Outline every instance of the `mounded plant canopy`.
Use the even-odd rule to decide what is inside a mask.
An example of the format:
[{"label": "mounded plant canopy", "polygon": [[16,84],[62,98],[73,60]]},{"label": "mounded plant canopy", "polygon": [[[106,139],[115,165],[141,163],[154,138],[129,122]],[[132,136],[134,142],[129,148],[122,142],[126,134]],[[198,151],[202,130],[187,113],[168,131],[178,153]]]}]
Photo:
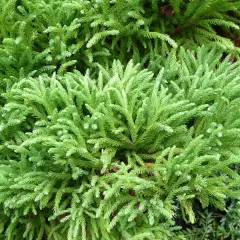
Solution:
[{"label": "mounded plant canopy", "polygon": [[181,211],[182,217],[191,223],[195,223],[194,204],[199,201],[203,208],[212,205],[224,211],[226,197],[238,197],[239,175],[230,168],[239,161],[240,125],[239,95],[240,89],[239,63],[232,64],[226,59],[219,64],[220,55],[205,48],[199,48],[197,53],[181,50],[179,55],[172,52],[159,69],[159,73],[155,76],[152,71],[144,69],[130,61],[125,67],[118,61],[114,61],[110,69],[99,65],[99,70],[83,75],[77,71],[60,76],[54,74],[49,77],[25,78],[14,84],[9,92],[3,95],[6,102],[1,111],[1,150],[0,181],[3,224],[9,239],[21,239],[23,235],[28,239],[42,239],[45,234],[48,239],[151,239],[176,238],[170,226],[174,224],[174,218],[177,211]]},{"label": "mounded plant canopy", "polygon": [[239,218],[240,178],[239,174],[240,148],[240,69],[238,40],[240,0],[191,0],[156,1],[124,0],[113,1],[105,0],[62,0],[1,0],[0,5],[0,202],[0,240],[7,240],[160,240],[237,239],[240,231]]}]

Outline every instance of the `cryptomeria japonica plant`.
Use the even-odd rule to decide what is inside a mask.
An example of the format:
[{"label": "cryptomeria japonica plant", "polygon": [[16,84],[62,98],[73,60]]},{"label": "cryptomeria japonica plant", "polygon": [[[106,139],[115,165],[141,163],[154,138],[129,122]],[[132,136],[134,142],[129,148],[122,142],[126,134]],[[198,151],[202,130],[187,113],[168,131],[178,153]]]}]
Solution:
[{"label": "cryptomeria japonica plant", "polygon": [[37,76],[42,73],[46,73],[71,71],[75,68],[83,72],[90,66],[97,62],[102,65],[114,59],[119,59],[125,65],[135,54],[143,58],[148,54],[149,48],[156,47],[158,52],[168,52],[172,48],[179,46],[195,49],[198,44],[207,44],[221,49],[236,56],[239,54],[239,14],[240,4],[239,0],[162,0],[65,0],[1,0],[0,5],[0,75],[2,79],[2,85],[10,85],[20,78],[28,76]]},{"label": "cryptomeria japonica plant", "polygon": [[[180,214],[185,222],[195,223],[195,214],[194,205],[200,203],[202,209],[211,206],[225,211],[227,197],[239,198],[239,175],[234,169],[234,165],[239,163],[240,123],[239,97],[240,91],[239,62],[232,64],[227,58],[220,64],[221,54],[200,47],[196,53],[181,49],[180,53],[171,53],[165,61],[159,62],[158,75],[147,69],[141,69],[140,65],[130,61],[125,67],[118,61],[114,61],[111,67],[99,66],[99,70],[87,71],[84,75],[77,71],[63,75],[41,76],[37,78],[24,78],[13,85],[10,91],[3,95],[7,103],[2,107],[0,128],[1,134],[0,196],[2,223],[2,233],[9,239],[106,239],[184,239],[184,235],[176,231],[175,216]],[[173,67],[168,67],[169,62]]]},{"label": "cryptomeria japonica plant", "polygon": [[239,16],[240,0],[40,0],[1,0],[0,5],[0,218],[0,239],[7,240],[112,240],[223,239],[239,237],[239,191],[240,109]]}]

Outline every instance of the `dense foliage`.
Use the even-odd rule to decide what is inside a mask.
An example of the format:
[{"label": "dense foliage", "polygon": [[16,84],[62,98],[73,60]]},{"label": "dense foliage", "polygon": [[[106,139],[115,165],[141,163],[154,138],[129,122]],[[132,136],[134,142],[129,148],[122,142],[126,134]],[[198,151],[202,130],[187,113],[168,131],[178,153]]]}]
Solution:
[{"label": "dense foliage", "polygon": [[[205,207],[212,205],[224,211],[226,197],[238,197],[239,176],[230,166],[239,162],[240,123],[239,98],[240,90],[239,63],[232,64],[227,60],[219,64],[220,55],[214,54],[214,50],[209,53],[203,48],[199,48],[197,56],[193,53],[182,50],[179,57],[172,55],[161,69],[156,77],[146,69],[141,70],[130,61],[125,68],[116,60],[109,70],[100,66],[99,72],[82,74],[77,71],[60,76],[32,78],[25,78],[14,84],[10,91],[4,95],[7,103],[1,110],[1,143],[2,159],[0,169],[1,175],[0,184],[1,188],[0,201],[4,207],[2,213],[5,219],[3,224],[9,239],[21,239],[22,235],[29,239],[41,239],[45,234],[48,240],[52,238],[85,239],[119,239],[121,235],[123,239],[165,239],[168,235],[174,237],[169,226],[173,224],[175,212],[180,208],[183,218],[192,223],[196,222],[193,205],[198,200]],[[166,68],[169,61],[174,68]],[[9,216],[13,217],[9,223]]]},{"label": "dense foliage", "polygon": [[240,177],[238,168],[240,159],[240,67],[238,41],[240,0],[115,0],[1,0],[0,5],[0,199],[0,239],[15,240],[141,240],[154,239],[159,240],[238,239],[240,230],[239,219]]},{"label": "dense foliage", "polygon": [[239,221],[240,217],[240,212],[239,210],[240,202],[233,201],[228,208],[228,213],[226,214],[222,212],[219,213],[216,209],[207,209],[202,213],[198,212],[198,219],[196,224],[194,228],[188,229],[184,232],[185,238],[191,240],[214,239],[221,239],[219,240],[228,239],[239,239],[240,235],[240,225]]},{"label": "dense foliage", "polygon": [[82,71],[96,62],[103,64],[116,58],[125,64],[134,56],[141,59],[146,56],[152,46],[156,47],[158,52],[163,50],[167,52],[169,48],[183,45],[187,47],[196,48],[196,44],[209,44],[223,49],[236,55],[240,50],[233,43],[239,30],[239,14],[240,4],[239,0],[204,0],[200,2],[196,0],[191,1],[185,0],[171,0],[165,1],[157,0],[63,0],[1,0],[0,5],[0,38],[2,42],[0,46],[0,75],[3,79],[11,77],[11,82],[17,78],[29,75],[38,75],[44,72],[51,73],[55,71],[62,73],[76,68]]}]

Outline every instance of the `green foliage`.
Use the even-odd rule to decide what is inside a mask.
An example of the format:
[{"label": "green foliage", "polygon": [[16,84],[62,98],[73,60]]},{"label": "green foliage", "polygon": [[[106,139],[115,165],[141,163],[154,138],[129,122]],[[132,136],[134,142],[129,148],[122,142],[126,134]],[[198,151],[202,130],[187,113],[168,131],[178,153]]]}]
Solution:
[{"label": "green foliage", "polygon": [[0,75],[2,79],[3,91],[21,78],[29,76],[37,76],[42,73],[46,73],[71,71],[75,68],[83,72],[90,66],[97,62],[103,65],[117,58],[125,64],[134,56],[145,57],[151,47],[155,46],[158,52],[168,52],[169,48],[181,45],[192,48],[196,48],[195,43],[219,47],[233,54],[239,52],[229,38],[234,39],[234,34],[238,32],[240,2],[236,0],[206,0],[202,1],[196,0],[189,1],[185,0],[171,0],[167,1],[153,0],[117,0],[96,0],[92,1],[84,0],[33,0],[1,0],[0,5]]},{"label": "green foliage", "polygon": [[130,61],[125,68],[118,60],[108,67],[98,65],[99,70],[93,69],[83,74],[76,70],[70,73],[54,74],[50,77],[43,75],[37,78],[28,77],[20,79],[4,96],[6,104],[1,108],[0,125],[0,147],[1,153],[0,176],[0,212],[2,219],[0,230],[8,240],[25,239],[97,239],[111,240],[118,239],[184,239],[184,233],[178,233],[174,220],[179,211],[186,222],[192,223],[196,221],[194,205],[199,201],[203,208],[213,206],[223,211],[226,207],[226,197],[239,198],[239,176],[232,166],[239,163],[240,129],[239,117],[240,89],[239,62],[232,64],[227,58],[220,64],[222,55],[202,47],[196,53],[181,49],[179,53],[173,52],[163,61],[149,62],[149,71]]},{"label": "green foliage", "polygon": [[39,0],[0,0],[0,228],[0,239],[15,240],[52,240],[140,240],[235,239],[239,238],[239,179],[240,133],[240,76],[239,48],[240,0]]},{"label": "green foliage", "polygon": [[199,219],[195,227],[191,229],[187,229],[187,230],[183,232],[186,238],[190,240],[213,239],[220,239],[218,240],[227,239],[238,239],[240,236],[240,223],[239,225],[240,213],[239,208],[240,204],[239,201],[233,201],[229,207],[226,215],[217,212],[206,210],[202,213],[198,214]]}]

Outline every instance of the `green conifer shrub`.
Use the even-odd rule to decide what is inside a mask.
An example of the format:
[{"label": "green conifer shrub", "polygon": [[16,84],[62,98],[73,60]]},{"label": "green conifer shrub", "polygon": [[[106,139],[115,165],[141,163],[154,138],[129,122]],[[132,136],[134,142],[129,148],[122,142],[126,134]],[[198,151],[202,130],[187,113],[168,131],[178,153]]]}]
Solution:
[{"label": "green conifer shrub", "polygon": [[119,59],[123,64],[127,63],[134,54],[142,58],[147,55],[150,47],[155,46],[158,52],[168,52],[171,47],[183,46],[196,49],[196,44],[208,44],[221,48],[230,53],[235,55],[239,53],[239,48],[234,46],[233,42],[236,34],[239,33],[239,14],[240,2],[236,0],[191,0],[169,0],[165,1],[155,0],[95,0],[91,1],[85,0],[2,0],[0,4],[0,77],[4,80],[0,81],[5,90],[6,85],[10,86],[20,78],[28,76],[36,76],[45,72],[50,74],[54,71],[61,73],[71,71],[75,68],[83,72],[90,66],[97,62],[102,65],[115,59]]},{"label": "green conifer shrub", "polygon": [[[239,239],[239,202],[239,177],[240,117],[239,103],[240,91],[239,62],[234,63],[239,57],[239,0],[43,0],[0,0],[0,7],[0,239],[15,240],[29,239],[46,240],[99,240],[194,239]],[[197,48],[203,44],[209,47]]]},{"label": "green conifer shrub", "polygon": [[182,48],[179,53],[172,51],[166,59],[150,62],[148,69],[131,61],[125,66],[116,60],[109,66],[98,65],[98,70],[92,69],[83,74],[76,70],[63,74],[43,75],[36,78],[29,77],[20,79],[3,96],[6,103],[1,109],[0,120],[0,210],[1,222],[0,229],[3,239],[13,240],[28,239],[96,240],[100,239],[109,240],[121,239],[125,240],[154,239],[186,239],[174,222],[179,213],[185,222],[192,223],[196,222],[194,205],[199,203],[203,209],[209,206],[225,211],[227,198],[239,198],[239,174],[234,169],[234,165],[239,163],[240,129],[240,75],[240,62],[231,63],[228,57],[221,63],[222,53],[202,47],[195,52],[187,51]]}]

